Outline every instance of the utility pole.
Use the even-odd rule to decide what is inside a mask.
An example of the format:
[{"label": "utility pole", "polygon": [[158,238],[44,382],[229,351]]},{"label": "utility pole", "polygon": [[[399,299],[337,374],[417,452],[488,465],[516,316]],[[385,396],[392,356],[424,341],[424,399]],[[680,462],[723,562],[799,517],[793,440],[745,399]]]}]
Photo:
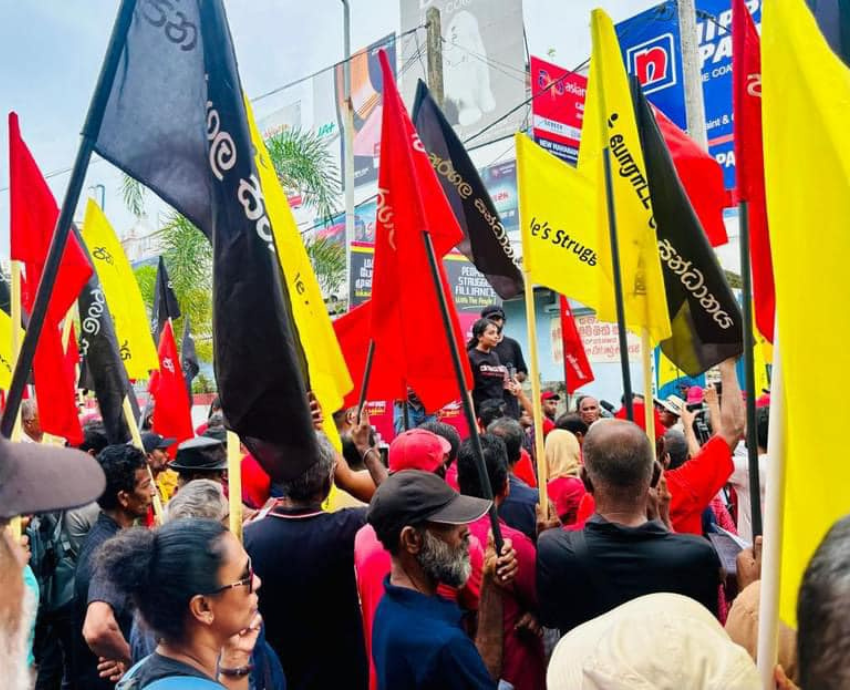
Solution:
[{"label": "utility pole", "polygon": [[696,20],[695,0],[676,0],[680,33],[684,86],[685,103],[688,134],[707,151],[707,136],[701,65],[698,47],[698,34]]},{"label": "utility pole", "polygon": [[354,153],[353,149],[354,131],[354,108],[351,93],[351,62],[350,11],[349,0],[341,0],[344,8],[344,93],[345,106],[344,111],[344,155],[345,235],[346,265],[346,274],[348,281],[348,296],[350,300],[354,278],[352,274],[352,246],[355,236],[354,184]]},{"label": "utility pole", "polygon": [[432,6],[427,10],[426,15],[427,36],[426,40],[427,50],[427,83],[432,96],[441,109],[444,103],[444,92],[441,25],[440,12],[438,8]]}]

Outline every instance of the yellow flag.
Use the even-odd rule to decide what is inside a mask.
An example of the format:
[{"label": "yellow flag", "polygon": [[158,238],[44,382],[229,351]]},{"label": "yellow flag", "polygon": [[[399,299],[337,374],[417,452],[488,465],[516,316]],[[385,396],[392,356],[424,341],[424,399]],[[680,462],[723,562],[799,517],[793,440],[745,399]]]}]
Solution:
[{"label": "yellow flag", "polygon": [[[5,312],[0,309],[0,390],[8,391],[11,383],[12,367],[12,348],[11,344],[12,334],[12,322],[10,316]],[[20,342],[23,338],[24,330],[19,327],[20,333]]]},{"label": "yellow flag", "polygon": [[346,394],[354,387],[325,306],[319,285],[284,193],[273,167],[265,145],[255,123],[249,101],[245,99],[245,104],[267,213],[271,223],[278,257],[290,296],[295,324],[307,362],[310,388],[322,407],[325,420],[324,431],[337,449],[341,451],[341,443],[331,414],[341,408]]},{"label": "yellow flag", "polygon": [[607,236],[600,245],[595,222],[594,191],[581,173],[544,150],[522,133],[515,134],[518,175],[519,204],[524,266],[533,281],[579,301],[597,311],[614,311],[614,285],[601,267],[600,254],[610,253]]},{"label": "yellow flag", "polygon": [[[850,369],[850,321],[847,317],[850,288],[847,278],[847,262],[850,251],[850,134],[847,124],[847,105],[850,101],[850,69],[830,50],[804,0],[774,0],[764,4],[762,31],[762,103],[767,202],[776,290],[778,341],[782,382],[784,458],[771,456],[770,463],[786,462],[780,601],[780,616],[786,623],[794,624],[798,586],[811,555],[834,521],[850,512],[850,467],[841,430],[824,429],[822,417],[812,413],[812,406],[839,414],[846,406],[846,395],[839,376]],[[813,327],[823,325],[826,343],[813,340]]]},{"label": "yellow flag", "polygon": [[148,317],[138,284],[122,247],[107,219],[95,202],[90,199],[87,205],[82,234],[100,281],[114,323],[120,354],[130,379],[147,379],[150,371],[159,369],[157,350],[150,331]]},{"label": "yellow flag", "polygon": [[658,390],[660,390],[666,385],[686,375],[685,373],[669,360],[659,348],[657,349],[658,355],[656,373]]},{"label": "yellow flag", "polygon": [[[671,336],[664,283],[658,252],[650,194],[628,79],[612,21],[604,11],[597,9],[592,12],[592,35],[593,43],[578,165],[578,170],[586,177],[595,193],[596,231],[596,244],[608,243],[609,228],[603,158],[603,151],[607,148],[610,153],[613,204],[615,214],[627,327],[639,332],[646,327],[653,341],[658,342]],[[613,267],[610,250],[600,254],[602,269],[613,285]],[[617,321],[612,299],[597,314],[602,321]]]}]

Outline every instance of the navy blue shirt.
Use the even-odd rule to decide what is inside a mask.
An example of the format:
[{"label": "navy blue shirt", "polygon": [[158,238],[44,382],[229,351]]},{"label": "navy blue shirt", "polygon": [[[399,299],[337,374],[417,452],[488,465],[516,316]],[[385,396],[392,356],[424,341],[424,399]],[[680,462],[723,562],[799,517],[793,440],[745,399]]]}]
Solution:
[{"label": "navy blue shirt", "polygon": [[412,690],[495,689],[498,685],[490,676],[474,644],[461,627],[462,612],[455,603],[438,595],[428,596],[412,589],[393,586],[388,575],[384,581],[385,593],[377,609],[373,625],[372,651],[379,687],[383,690]]},{"label": "navy blue shirt", "polygon": [[539,501],[539,492],[510,472],[509,477],[509,494],[498,509],[499,516],[510,526],[524,533],[533,541],[537,541],[536,507]]}]

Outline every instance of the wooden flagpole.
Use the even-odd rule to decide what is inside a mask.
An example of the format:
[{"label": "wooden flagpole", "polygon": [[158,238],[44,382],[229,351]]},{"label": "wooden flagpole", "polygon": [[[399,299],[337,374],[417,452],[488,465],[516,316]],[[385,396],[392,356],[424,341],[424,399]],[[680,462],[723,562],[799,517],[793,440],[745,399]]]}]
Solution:
[{"label": "wooden flagpole", "polygon": [[642,341],[641,345],[644,374],[644,396],[645,430],[654,453],[656,444],[655,431],[654,402],[652,380],[652,367],[651,362],[652,350],[651,341],[648,328],[644,327],[641,334]]},{"label": "wooden flagpole", "polygon": [[[129,398],[125,395],[122,407],[124,416],[132,437],[132,444],[145,453],[138,426],[134,416]],[[152,470],[146,459],[146,468],[154,489],[153,503],[155,518],[157,524],[162,524],[162,503]]]},{"label": "wooden flagpole", "polygon": [[774,671],[778,656],[779,602],[780,594],[780,571],[782,550],[786,468],[787,462],[784,433],[785,429],[785,411],[783,378],[781,371],[779,340],[777,334],[774,339],[774,353],[768,440],[768,450],[770,458],[770,471],[766,477],[764,538],[762,553],[762,572],[759,611],[757,653],[759,672],[764,690],[772,690],[775,686]]},{"label": "wooden flagpole", "polygon": [[535,443],[540,508],[544,521],[549,519],[549,506],[547,480],[548,482],[548,468],[546,460],[542,424],[542,413],[538,350],[536,328],[536,319],[532,280],[528,270],[524,270],[524,287],[527,329],[531,369],[530,374],[532,393],[533,423]]},{"label": "wooden flagpole", "polygon": [[243,539],[243,519],[241,473],[241,457],[240,440],[237,434],[228,430],[227,435],[228,494],[229,506],[229,528],[231,532],[241,543]]}]

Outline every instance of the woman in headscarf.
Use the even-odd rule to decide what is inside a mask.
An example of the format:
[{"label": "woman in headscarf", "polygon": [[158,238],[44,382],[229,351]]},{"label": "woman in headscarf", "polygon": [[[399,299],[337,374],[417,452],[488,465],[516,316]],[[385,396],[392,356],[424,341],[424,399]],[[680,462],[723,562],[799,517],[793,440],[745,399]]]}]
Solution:
[{"label": "woman in headscarf", "polygon": [[545,442],[545,455],[548,473],[547,486],[550,498],[555,505],[558,516],[564,525],[574,524],[581,497],[586,493],[583,483],[579,477],[581,465],[579,442],[573,433],[560,429],[554,429],[547,436]]}]

